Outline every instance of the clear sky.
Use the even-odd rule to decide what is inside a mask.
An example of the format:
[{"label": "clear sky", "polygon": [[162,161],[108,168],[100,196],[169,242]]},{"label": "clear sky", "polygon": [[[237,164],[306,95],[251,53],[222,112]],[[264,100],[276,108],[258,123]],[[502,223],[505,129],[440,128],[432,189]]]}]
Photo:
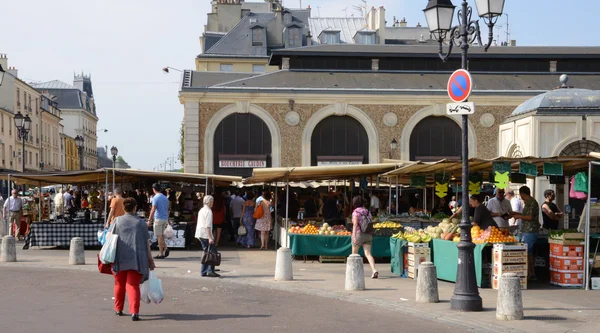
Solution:
[{"label": "clear sky", "polygon": [[[200,52],[199,40],[210,8],[210,0],[51,0],[18,0],[4,4],[0,24],[0,53],[7,53],[10,66],[18,67],[20,79],[42,82],[57,79],[72,84],[73,72],[91,73],[99,119],[98,129],[108,129],[107,134],[99,131],[99,145],[119,148],[120,155],[134,168],[151,170],[178,153],[179,128],[183,115],[183,108],[178,99],[180,73],[163,74],[161,68],[167,66],[183,69],[194,69],[194,57]],[[590,0],[506,0],[505,11],[509,16],[511,39],[516,39],[518,45],[541,45],[599,46],[600,19],[594,18],[600,11],[600,1]],[[422,12],[427,0],[382,0],[368,2],[368,6],[385,6],[389,26],[394,15],[399,19],[405,17],[409,26],[426,23]],[[330,0],[302,0],[302,7],[311,6],[313,15],[342,17],[361,14],[353,8],[362,4],[361,0],[344,1]],[[505,41],[506,16],[498,22],[502,27],[493,33],[501,36],[499,41]],[[284,0],[284,5],[293,8],[299,7],[299,0]]]}]

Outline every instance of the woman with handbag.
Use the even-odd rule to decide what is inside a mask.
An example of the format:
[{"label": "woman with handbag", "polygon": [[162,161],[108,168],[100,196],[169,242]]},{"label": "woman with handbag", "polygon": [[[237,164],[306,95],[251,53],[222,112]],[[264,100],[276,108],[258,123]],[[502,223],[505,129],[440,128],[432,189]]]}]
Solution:
[{"label": "woman with handbag", "polygon": [[261,245],[261,249],[268,249],[268,238],[271,227],[272,220],[270,211],[271,203],[272,196],[270,192],[266,191],[262,195],[263,200],[260,200],[256,205],[254,216],[257,219],[255,227],[256,230],[260,231]]},{"label": "woman with handbag", "polygon": [[[210,195],[206,195],[203,199],[204,204],[198,214],[198,218],[196,228],[195,237],[200,241],[205,254],[210,253],[216,253],[215,243],[215,239],[213,235],[213,213],[212,208],[214,204],[214,198]],[[215,272],[215,265],[207,263],[202,263],[201,270],[201,275],[204,277],[220,277],[220,275]],[[203,260],[204,262],[204,255]]]},{"label": "woman with handbag", "polygon": [[365,208],[363,199],[359,196],[355,196],[353,199],[353,205],[355,208],[352,214],[352,221],[353,225],[352,230],[352,254],[358,254],[360,248],[362,245],[366,257],[372,269],[372,274],[371,278],[376,279],[378,278],[378,272],[375,267],[373,255],[371,255],[372,235],[373,231],[372,218],[371,214],[368,209]]},{"label": "woman with handbag", "polygon": [[242,225],[246,231],[245,235],[240,235],[237,240],[238,244],[242,245],[249,249],[254,246],[255,242],[255,220],[253,217],[255,207],[254,196],[254,192],[248,192],[246,196],[246,200],[242,207]]},{"label": "woman with handbag", "polygon": [[129,310],[133,321],[140,320],[139,316],[140,300],[140,285],[149,278],[149,271],[155,268],[154,262],[151,254],[148,230],[146,222],[135,215],[137,203],[134,198],[126,198],[123,202],[124,209],[126,214],[115,219],[112,235],[118,235],[115,259],[112,267],[115,282],[114,289],[114,308],[116,316],[122,316],[124,307],[125,295],[127,293],[129,304]]}]

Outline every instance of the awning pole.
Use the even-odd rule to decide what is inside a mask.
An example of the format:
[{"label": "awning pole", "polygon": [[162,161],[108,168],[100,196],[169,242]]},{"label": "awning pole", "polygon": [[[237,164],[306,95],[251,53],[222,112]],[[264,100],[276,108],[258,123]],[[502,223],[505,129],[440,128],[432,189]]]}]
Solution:
[{"label": "awning pole", "polygon": [[115,186],[115,171],[116,170],[112,169],[112,190],[114,196]]},{"label": "awning pole", "polygon": [[[285,225],[285,229],[288,230],[289,228],[289,202],[290,198],[289,187],[289,177],[290,176],[286,177],[286,211],[285,216],[286,214],[286,219],[284,225]],[[287,240],[286,238],[286,247],[288,247]]]},{"label": "awning pole", "polygon": [[590,220],[591,206],[590,208],[591,200],[591,190],[592,174],[593,162],[590,161],[588,168],[588,193],[586,207],[586,212],[585,237],[584,262],[585,290],[590,290],[590,282],[591,274],[589,273],[590,269],[589,264],[589,257],[590,251],[589,247],[591,244],[589,240],[590,234]]},{"label": "awning pole", "polygon": [[109,187],[108,180],[109,176],[108,175],[108,170],[105,170],[105,184],[104,199],[105,203],[104,208],[104,224],[105,226],[107,222],[108,210],[108,185]]},{"label": "awning pole", "polygon": [[[5,231],[4,235],[10,235],[10,227],[9,223],[10,215],[8,212],[7,216],[4,216],[4,227]],[[7,199],[8,201],[11,196],[11,192],[12,188],[11,181],[11,176],[9,173],[7,177],[8,181],[7,188]]]},{"label": "awning pole", "polygon": [[396,176],[396,215],[398,215],[399,211],[399,195],[398,180],[398,176]]},{"label": "awning pole", "polygon": [[423,203],[424,211],[426,214],[427,210],[427,186],[425,186],[423,190],[424,190],[423,197]]},{"label": "awning pole", "polygon": [[[274,202],[275,222],[272,224],[274,225],[275,243],[274,248],[277,249],[277,241],[278,243],[277,234],[277,223],[276,223],[278,219],[278,194],[277,181],[275,184]],[[287,228],[286,230],[286,236],[287,234]]]},{"label": "awning pole", "polygon": [[38,222],[42,222],[42,211],[44,203],[42,191],[42,183],[40,180],[39,185],[39,200],[40,202],[38,206]]},{"label": "awning pole", "polygon": [[[388,215],[391,215],[391,210],[392,196],[392,192],[391,183],[389,187],[388,202]],[[390,182],[390,178],[388,176],[388,183]]]}]

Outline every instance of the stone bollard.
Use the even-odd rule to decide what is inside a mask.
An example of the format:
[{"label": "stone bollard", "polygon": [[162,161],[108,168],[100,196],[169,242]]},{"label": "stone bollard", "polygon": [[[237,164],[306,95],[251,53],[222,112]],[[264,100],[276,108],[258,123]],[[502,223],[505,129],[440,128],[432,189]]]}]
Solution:
[{"label": "stone bollard", "polygon": [[275,281],[289,281],[293,279],[292,263],[291,250],[286,247],[282,247],[277,250],[276,264],[275,271]]},{"label": "stone bollard", "polygon": [[85,260],[84,243],[83,238],[79,237],[73,237],[70,243],[69,264],[72,265],[85,265]]},{"label": "stone bollard", "polygon": [[524,319],[521,286],[519,277],[514,273],[504,273],[500,278],[500,280],[497,298],[497,303],[496,318],[499,320],[520,320]]},{"label": "stone bollard", "polygon": [[431,262],[424,262],[419,265],[417,277],[416,296],[416,301],[420,303],[435,303],[439,302],[438,288],[437,279],[436,269],[435,265]]},{"label": "stone bollard", "polygon": [[365,289],[365,283],[363,263],[363,258],[358,254],[351,254],[347,259],[345,281],[345,291],[359,291]]},{"label": "stone bollard", "polygon": [[8,235],[10,236],[4,236],[2,239],[1,251],[0,256],[0,262],[15,262],[17,261],[15,237]]}]

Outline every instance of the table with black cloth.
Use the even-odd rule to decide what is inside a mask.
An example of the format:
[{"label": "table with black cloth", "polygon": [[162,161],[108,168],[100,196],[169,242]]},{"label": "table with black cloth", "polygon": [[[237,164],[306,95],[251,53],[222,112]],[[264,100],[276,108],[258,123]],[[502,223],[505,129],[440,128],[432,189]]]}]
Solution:
[{"label": "table with black cloth", "polygon": [[72,238],[77,237],[83,238],[84,246],[88,247],[101,246],[98,240],[98,231],[104,230],[104,223],[63,223],[38,222],[30,224],[30,231],[27,241],[30,246],[46,246],[69,247]]},{"label": "table with black cloth", "polygon": [[[290,241],[290,249],[293,256],[342,256],[347,257],[352,253],[351,236],[333,236],[315,235],[293,234],[288,234]],[[371,250],[373,257],[391,257],[389,236],[374,236]],[[359,252],[363,256],[362,246]]]}]

